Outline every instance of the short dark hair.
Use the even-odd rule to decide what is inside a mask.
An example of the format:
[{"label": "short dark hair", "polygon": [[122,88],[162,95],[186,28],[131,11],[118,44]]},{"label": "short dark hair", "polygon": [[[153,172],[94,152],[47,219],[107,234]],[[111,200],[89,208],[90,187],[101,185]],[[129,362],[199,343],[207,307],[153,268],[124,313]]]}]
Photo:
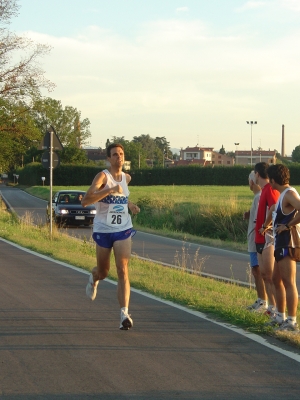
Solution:
[{"label": "short dark hair", "polygon": [[118,143],[113,143],[109,145],[106,150],[107,157],[111,157],[111,149],[117,147],[121,148],[124,152],[124,148],[122,144]]},{"label": "short dark hair", "polygon": [[273,179],[276,183],[280,185],[284,185],[289,184],[290,176],[290,172],[288,168],[285,165],[281,164],[275,164],[277,165],[272,165],[268,168],[267,172],[270,180]]},{"label": "short dark hair", "polygon": [[255,174],[257,172],[261,178],[266,179],[268,178],[267,170],[269,166],[269,164],[264,162],[260,162],[255,165],[254,170]]}]

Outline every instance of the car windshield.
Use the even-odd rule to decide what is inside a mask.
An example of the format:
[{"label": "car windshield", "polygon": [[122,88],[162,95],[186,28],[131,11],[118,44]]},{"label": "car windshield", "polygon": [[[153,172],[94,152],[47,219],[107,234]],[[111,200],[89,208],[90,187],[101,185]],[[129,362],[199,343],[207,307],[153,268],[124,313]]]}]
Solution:
[{"label": "car windshield", "polygon": [[59,196],[58,202],[62,204],[68,204],[66,203],[76,204],[80,204],[84,194],[80,192],[75,192],[73,193],[61,193]]}]

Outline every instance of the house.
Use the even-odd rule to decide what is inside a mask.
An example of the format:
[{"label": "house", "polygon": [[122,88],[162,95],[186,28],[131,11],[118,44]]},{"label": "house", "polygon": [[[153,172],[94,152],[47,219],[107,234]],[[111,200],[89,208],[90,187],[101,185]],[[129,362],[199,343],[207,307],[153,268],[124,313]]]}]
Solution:
[{"label": "house", "polygon": [[254,165],[259,162],[265,162],[269,164],[276,164],[276,150],[271,151],[257,150],[253,150],[251,155],[251,151],[247,150],[248,151],[242,150],[243,151],[237,150],[239,151],[235,151],[235,163],[239,165]]},{"label": "house", "polygon": [[213,165],[234,166],[234,160],[232,157],[218,153],[211,147],[188,147],[185,149],[180,149],[180,159],[174,162],[174,166],[202,165],[203,166]]}]

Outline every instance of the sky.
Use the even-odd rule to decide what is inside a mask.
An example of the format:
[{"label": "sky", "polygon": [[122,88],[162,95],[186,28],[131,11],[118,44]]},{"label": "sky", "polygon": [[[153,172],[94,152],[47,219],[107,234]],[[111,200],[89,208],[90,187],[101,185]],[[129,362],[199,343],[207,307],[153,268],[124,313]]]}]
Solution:
[{"label": "sky", "polygon": [[[173,149],[198,146],[211,147],[218,151],[223,145],[226,151],[245,150],[257,149],[281,151],[282,125],[285,125],[285,153],[290,156],[293,149],[300,144],[300,111],[300,0],[268,0],[254,1],[230,0],[19,0],[20,8],[18,16],[11,21],[10,29],[52,47],[51,53],[40,61],[46,77],[57,85],[53,92],[43,94],[62,102],[62,106],[72,106],[81,111],[81,117],[90,119],[92,136],[89,145],[97,147],[105,147],[106,140],[116,136],[131,140],[135,136],[165,137]],[[257,121],[256,125],[250,125],[245,121]]]}]

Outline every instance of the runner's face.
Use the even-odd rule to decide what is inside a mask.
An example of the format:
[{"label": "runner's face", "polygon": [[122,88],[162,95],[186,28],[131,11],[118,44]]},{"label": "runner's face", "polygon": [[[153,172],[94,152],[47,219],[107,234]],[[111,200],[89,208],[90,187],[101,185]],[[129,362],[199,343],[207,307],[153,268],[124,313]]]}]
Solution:
[{"label": "runner's face", "polygon": [[122,149],[123,148],[117,147],[113,147],[110,152],[111,156],[110,155],[109,160],[111,164],[112,165],[123,165],[124,161],[124,153]]}]

